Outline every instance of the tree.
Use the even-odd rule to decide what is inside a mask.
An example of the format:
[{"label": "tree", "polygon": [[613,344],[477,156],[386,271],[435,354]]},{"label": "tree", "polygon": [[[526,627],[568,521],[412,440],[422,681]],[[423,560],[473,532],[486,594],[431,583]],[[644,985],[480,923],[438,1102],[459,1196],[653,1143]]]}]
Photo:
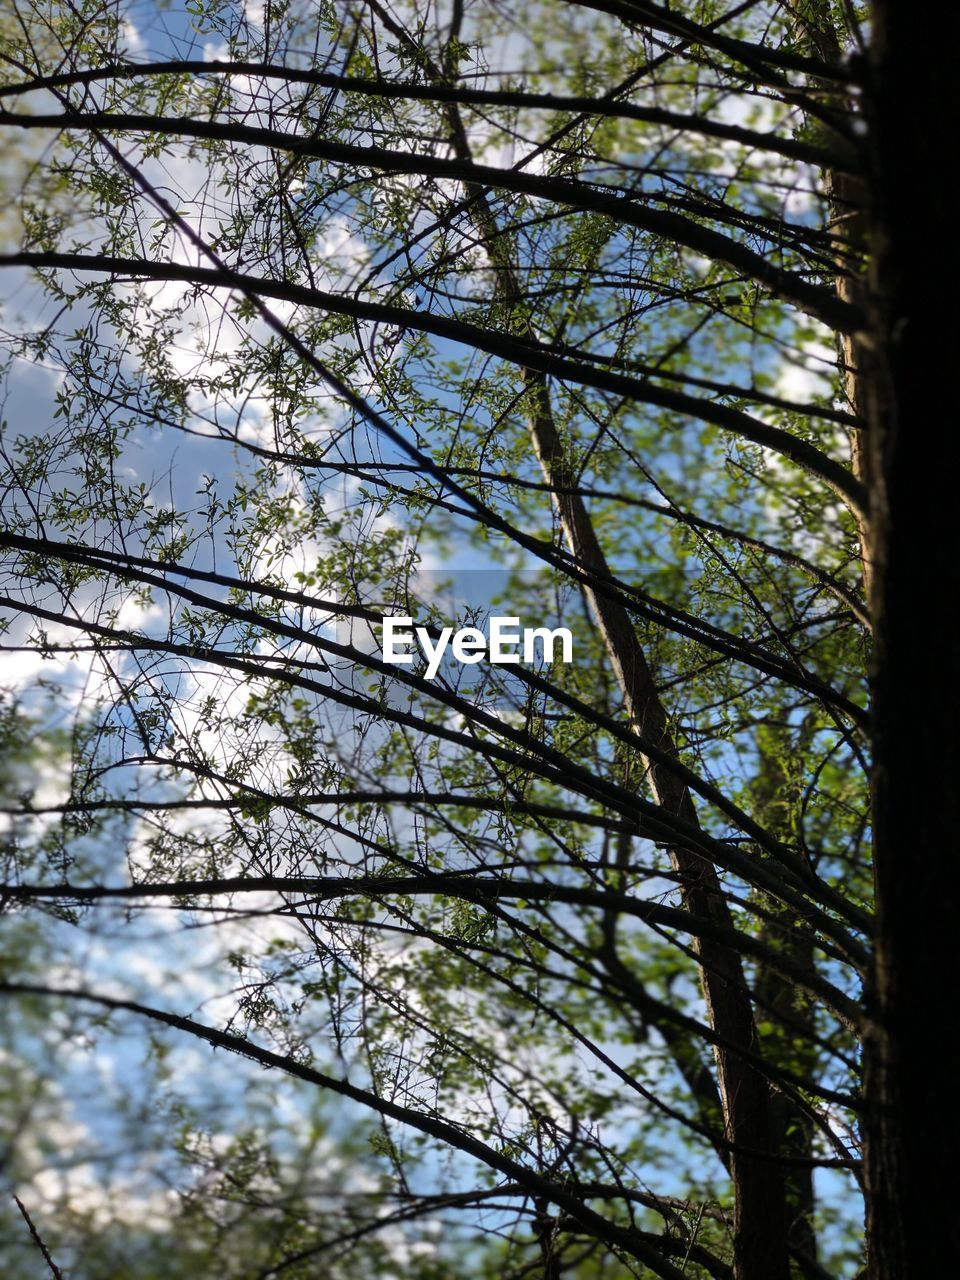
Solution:
[{"label": "tree", "polygon": [[[945,1271],[950,1188],[939,1169],[956,1139],[941,993],[950,958],[956,818],[949,404],[935,377],[954,352],[952,190],[939,154],[947,62],[895,0],[654,4],[641,0],[425,6],[198,3],[154,19],[94,1],[23,8],[2,26],[4,166],[17,195],[6,211],[8,397],[3,449],[6,648],[19,655],[6,712],[8,753],[29,736],[57,746],[29,780],[30,753],[11,761],[4,901],[71,961],[67,979],[5,963],[6,998],[152,1028],[159,1057],[198,1042],[228,1080],[222,1048],[302,1083],[369,1129],[372,1181],[333,1215],[288,1172],[311,1167],[315,1146],[269,1158],[240,1124],[225,1177],[268,1244],[256,1264],[203,1180],[173,1179],[195,1212],[159,1248],[196,1247],[192,1267],[297,1274],[346,1253],[355,1273],[716,1276],[760,1280],[864,1274],[876,1280]],[[492,612],[570,628],[576,659],[566,664],[392,666],[376,648],[384,616],[413,616],[435,640],[456,611],[475,624]],[[121,972],[161,911],[166,975]],[[202,935],[209,985],[173,972]],[[205,1120],[192,1113],[180,1152],[202,1149]],[[942,5],[937,28],[946,52],[959,19]],[[112,940],[83,973],[80,942]],[[406,1253],[372,1243],[399,1231]]]}]

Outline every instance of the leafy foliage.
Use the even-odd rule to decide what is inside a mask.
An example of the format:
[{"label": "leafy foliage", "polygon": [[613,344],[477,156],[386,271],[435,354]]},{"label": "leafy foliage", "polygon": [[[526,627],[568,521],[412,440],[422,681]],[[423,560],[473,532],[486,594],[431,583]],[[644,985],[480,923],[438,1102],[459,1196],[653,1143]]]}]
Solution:
[{"label": "leafy foliage", "polygon": [[[157,1036],[116,1094],[145,1116],[140,1167],[168,1196],[151,1227],[47,1196],[45,1230],[78,1274],[348,1275],[732,1276],[747,1280],[850,1275],[858,1263],[861,997],[871,902],[864,495],[852,347],[863,244],[840,195],[861,171],[857,5],[626,2],[424,5],[201,2],[150,12],[88,1],[23,7],[0,28],[2,164],[17,179],[4,234],[7,401],[2,441],[4,645],[13,661],[4,731],[6,1052],[24,1061],[43,1010],[104,1015]],[[377,620],[394,613],[445,626],[451,598],[474,622],[492,611],[571,628],[574,663],[444,671],[437,681],[378,659]],[[17,940],[27,927],[60,963],[32,964]],[[41,1199],[36,1162],[19,1156],[10,1176]],[[107,1036],[92,1023],[73,1073]]]}]

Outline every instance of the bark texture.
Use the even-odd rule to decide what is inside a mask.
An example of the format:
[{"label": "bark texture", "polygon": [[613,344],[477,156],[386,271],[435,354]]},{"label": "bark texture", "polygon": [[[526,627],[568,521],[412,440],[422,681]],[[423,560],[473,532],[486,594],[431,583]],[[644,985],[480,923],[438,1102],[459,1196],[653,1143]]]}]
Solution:
[{"label": "bark texture", "polygon": [[870,91],[872,227],[868,367],[862,380],[870,434],[870,477],[875,566],[875,856],[878,914],[872,1031],[867,1046],[865,1137],[870,1280],[960,1275],[960,1240],[955,1229],[956,1163],[960,1142],[954,1052],[949,1046],[957,940],[960,929],[960,675],[958,545],[958,408],[953,376],[960,355],[957,140],[960,125],[954,59],[960,40],[960,9],[942,1],[919,10],[901,0],[878,0],[875,7]]}]

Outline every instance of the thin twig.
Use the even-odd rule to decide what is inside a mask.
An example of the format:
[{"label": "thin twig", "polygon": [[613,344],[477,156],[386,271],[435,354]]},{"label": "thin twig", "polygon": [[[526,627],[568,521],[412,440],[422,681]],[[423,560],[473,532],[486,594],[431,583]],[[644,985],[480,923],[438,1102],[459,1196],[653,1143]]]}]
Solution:
[{"label": "thin twig", "polygon": [[48,1266],[55,1280],[64,1280],[63,1274],[56,1265],[38,1232],[24,1204],[14,1192],[12,1198],[13,1198],[30,1231],[32,1237]]}]

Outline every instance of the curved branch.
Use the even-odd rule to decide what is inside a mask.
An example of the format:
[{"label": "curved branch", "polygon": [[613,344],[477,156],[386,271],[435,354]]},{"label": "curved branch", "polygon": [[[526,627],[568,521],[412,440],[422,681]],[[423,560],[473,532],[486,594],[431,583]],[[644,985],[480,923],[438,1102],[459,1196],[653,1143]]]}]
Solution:
[{"label": "curved branch", "polygon": [[622,225],[633,226],[722,263],[769,289],[774,295],[840,331],[849,332],[862,326],[859,308],[838,298],[832,290],[808,281],[746,245],[680,214],[654,208],[631,196],[613,194],[582,182],[504,169],[467,160],[335,142],[273,130],[190,118],[102,112],[67,112],[30,115],[0,111],[0,122],[19,128],[72,129],[94,132],[145,132],[177,137],[210,138],[279,150],[295,155],[363,169],[449,179],[546,200],[572,209],[603,214]]},{"label": "curved branch", "polygon": [[139,279],[179,281],[219,288],[240,289],[254,295],[442,337],[497,356],[529,370],[601,390],[707,422],[783,456],[826,483],[854,512],[864,514],[866,502],[864,486],[841,464],[807,442],[738,409],[651,382],[569,359],[545,344],[483,328],[467,322],[390,304],[379,303],[230,270],[102,255],[45,251],[27,251],[0,256],[0,266],[18,266],[123,275]]},{"label": "curved branch", "polygon": [[590,1234],[640,1260],[663,1280],[685,1280],[684,1274],[655,1249],[645,1234],[611,1223],[586,1205],[566,1184],[558,1183],[526,1167],[449,1122],[400,1105],[373,1092],[286,1056],[267,1050],[242,1037],[219,1030],[195,1020],[134,1001],[97,994],[88,990],[0,980],[0,994],[37,996],[93,1003],[105,1009],[129,1012],[167,1026],[269,1068],[277,1070],[343,1097],[381,1116],[413,1128],[469,1156],[489,1168],[508,1177],[527,1191],[562,1208]]}]

